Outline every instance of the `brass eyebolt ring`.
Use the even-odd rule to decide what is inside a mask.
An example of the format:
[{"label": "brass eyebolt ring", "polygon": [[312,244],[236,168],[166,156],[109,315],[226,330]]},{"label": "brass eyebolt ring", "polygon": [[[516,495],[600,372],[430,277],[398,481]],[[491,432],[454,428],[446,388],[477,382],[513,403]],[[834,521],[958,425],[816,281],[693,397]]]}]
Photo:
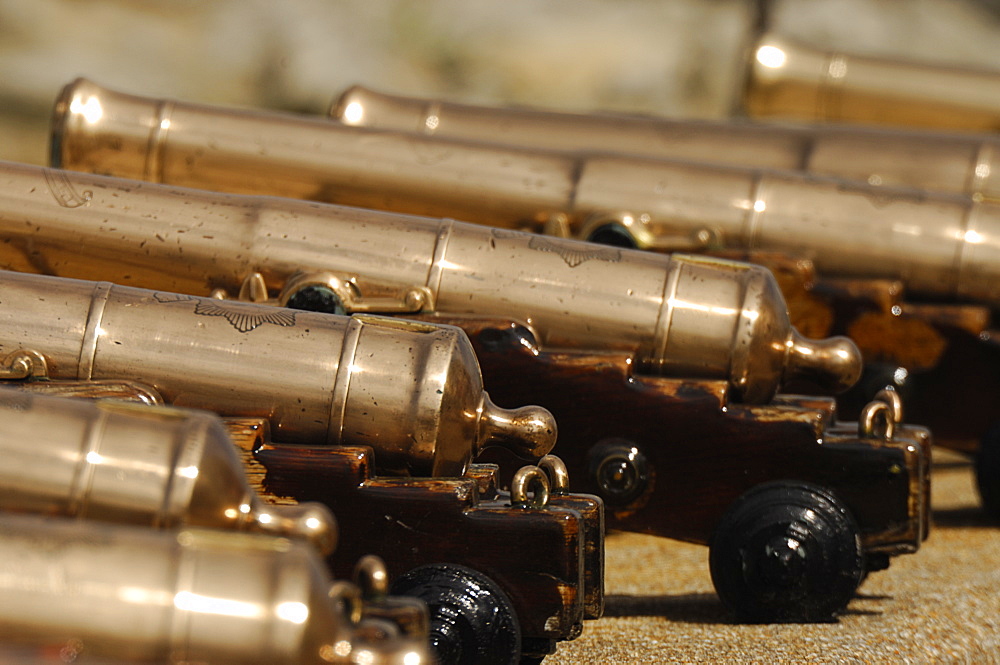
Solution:
[{"label": "brass eyebolt ring", "polygon": [[872,400],[885,402],[890,407],[892,414],[892,418],[895,424],[899,424],[903,423],[903,405],[901,396],[896,390],[890,389],[882,389],[877,392]]},{"label": "brass eyebolt ring", "polygon": [[[544,508],[548,505],[550,492],[549,477],[537,466],[529,465],[521,468],[514,475],[511,482],[511,506],[517,508]],[[529,501],[528,494],[529,490],[533,491],[533,496]]]},{"label": "brass eyebolt ring", "polygon": [[547,474],[552,494],[558,495],[567,494],[569,490],[569,475],[565,463],[558,456],[549,454],[542,457],[537,466]]},{"label": "brass eyebolt ring", "polygon": [[[870,402],[863,408],[859,421],[859,428],[861,436],[865,438],[881,438],[889,441],[894,437],[896,424],[893,415],[893,408],[885,402],[879,400]],[[881,432],[876,429],[881,422]]]},{"label": "brass eyebolt ring", "polygon": [[365,555],[359,559],[355,565],[353,576],[354,582],[361,592],[362,596],[365,600],[376,600],[385,598],[388,593],[389,586],[387,569],[383,560],[375,555]]},{"label": "brass eyebolt ring", "polygon": [[358,624],[361,620],[363,612],[363,602],[362,593],[358,586],[351,582],[344,580],[336,580],[331,585],[328,591],[329,598],[342,604],[346,616],[352,624]]}]

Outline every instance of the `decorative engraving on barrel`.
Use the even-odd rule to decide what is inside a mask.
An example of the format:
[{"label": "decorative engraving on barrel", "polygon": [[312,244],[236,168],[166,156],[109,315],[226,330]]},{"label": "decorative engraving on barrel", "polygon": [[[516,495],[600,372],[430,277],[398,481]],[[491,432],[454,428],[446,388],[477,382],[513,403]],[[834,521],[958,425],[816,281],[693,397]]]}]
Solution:
[{"label": "decorative engraving on barrel", "polygon": [[85,190],[81,193],[77,192],[67,175],[61,171],[47,168],[43,170],[44,177],[53,196],[59,205],[68,208],[74,208],[82,206],[89,202],[92,198],[93,194],[92,190]]},{"label": "decorative engraving on barrel", "polygon": [[286,309],[262,306],[183,295],[157,292],[153,295],[158,302],[166,303],[192,301],[196,303],[194,314],[203,316],[224,317],[238,332],[247,333],[266,323],[286,327],[294,326],[296,313]]},{"label": "decorative engraving on barrel", "polygon": [[615,263],[621,261],[621,250],[616,248],[600,246],[575,247],[566,242],[528,233],[501,229],[492,229],[492,235],[497,238],[510,239],[525,236],[529,237],[528,248],[538,251],[556,253],[572,268],[590,260],[596,260]]},{"label": "decorative engraving on barrel", "polygon": [[529,242],[529,248],[539,251],[556,253],[571,267],[575,267],[589,260],[596,260],[615,263],[621,261],[621,250],[603,247],[599,248],[578,249],[565,246],[563,243],[540,236],[533,236]]}]

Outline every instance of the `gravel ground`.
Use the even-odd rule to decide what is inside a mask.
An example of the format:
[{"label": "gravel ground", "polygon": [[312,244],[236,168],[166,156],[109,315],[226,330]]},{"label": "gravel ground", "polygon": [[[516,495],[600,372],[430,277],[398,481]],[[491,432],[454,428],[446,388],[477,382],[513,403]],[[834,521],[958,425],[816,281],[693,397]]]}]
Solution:
[{"label": "gravel ground", "polygon": [[550,665],[574,663],[692,663],[696,662],[789,663],[1000,663],[1000,529],[990,526],[979,512],[971,465],[956,456],[938,453],[933,480],[934,530],[918,554],[896,558],[889,570],[871,575],[838,623],[807,625],[736,625],[714,594],[708,570],[708,548],[630,533],[610,533],[607,540],[606,617],[586,624],[582,637],[561,645],[557,653],[544,661]]}]

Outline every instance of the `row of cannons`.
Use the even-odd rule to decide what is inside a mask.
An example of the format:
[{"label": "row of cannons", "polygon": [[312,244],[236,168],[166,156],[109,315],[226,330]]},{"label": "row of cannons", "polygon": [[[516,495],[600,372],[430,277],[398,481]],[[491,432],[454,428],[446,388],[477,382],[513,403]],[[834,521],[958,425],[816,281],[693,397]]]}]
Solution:
[{"label": "row of cannons", "polygon": [[603,614],[604,529],[630,530],[707,545],[712,578],[722,602],[744,622],[828,621],[844,609],[865,577],[918,548],[930,532],[930,430],[941,444],[976,454],[984,508],[1000,513],[1000,436],[985,401],[1000,384],[992,325],[1000,268],[991,138],[835,128],[717,124],[480,108],[351,89],[324,118],[219,108],[122,94],[80,79],[64,88],[54,107],[50,168],[0,163],[0,343],[5,464],[0,507],[7,532],[0,642],[24,659],[62,654],[104,662],[500,663],[539,660]]}]

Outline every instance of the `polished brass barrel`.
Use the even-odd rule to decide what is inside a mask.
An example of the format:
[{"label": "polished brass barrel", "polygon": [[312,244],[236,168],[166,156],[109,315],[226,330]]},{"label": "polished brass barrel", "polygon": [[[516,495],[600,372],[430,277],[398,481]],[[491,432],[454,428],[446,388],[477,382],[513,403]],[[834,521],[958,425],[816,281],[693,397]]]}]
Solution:
[{"label": "polished brass barrel", "polygon": [[494,406],[484,391],[478,363],[466,334],[456,327],[413,323],[380,317],[348,317],[206,298],[53,277],[7,272],[0,274],[0,351],[10,359],[27,350],[44,356],[49,379],[130,379],[153,385],[170,404],[209,409],[223,415],[267,417],[278,440],[292,443],[373,445],[377,464],[382,473],[458,476],[485,445],[501,444],[527,458],[542,456],[554,446],[556,428],[550,413],[538,406],[509,410]]},{"label": "polished brass barrel", "polygon": [[1000,139],[989,135],[921,131],[842,125],[815,125],[670,119],[661,117],[600,113],[568,113],[531,108],[478,106],[385,94],[355,85],[343,93],[330,109],[331,116],[343,124],[366,128],[412,132],[438,138],[496,143],[524,148],[569,151],[591,150],[755,168],[793,170],[887,186],[905,186],[1000,199]]},{"label": "polished brass barrel", "polygon": [[272,536],[192,529],[166,531],[96,522],[0,513],[0,554],[4,574],[0,576],[0,642],[61,647],[71,643],[74,653],[146,663],[201,663],[217,665],[317,665],[329,663],[389,663],[407,665],[429,662],[427,648],[412,638],[391,636],[378,640],[364,640],[364,626],[352,622],[339,598],[330,598],[331,582],[318,555],[308,545]]},{"label": "polished brass barrel", "polygon": [[[769,271],[749,264],[686,256],[672,257],[454,222],[263,197],[243,197],[11,164],[0,165],[0,265],[14,269],[204,294],[220,288],[250,298],[276,297],[282,305],[299,302],[305,293],[325,294],[343,310],[505,316],[528,324],[548,348],[622,349],[638,354],[639,372],[726,379],[747,402],[767,401],[784,380],[806,375],[837,390],[856,381],[860,364],[856,348],[844,338],[815,341],[802,338],[790,325],[783,300]],[[287,378],[325,374],[297,364],[332,362],[303,356],[317,353],[287,347],[267,373]],[[385,377],[398,372],[399,355],[378,361]],[[199,300],[201,309],[248,307],[243,304]],[[156,311],[190,310],[195,304],[156,304]],[[87,199],[84,205],[63,205],[61,195]],[[299,323],[289,334],[320,327]],[[312,412],[301,417],[308,428],[317,416]],[[136,348],[134,363],[149,363]],[[266,334],[279,329],[273,325],[258,328]],[[291,391],[306,399],[307,390]]]},{"label": "polished brass barrel", "polygon": [[[822,275],[902,280],[911,293],[1000,303],[1000,205],[920,190],[878,187],[787,172],[747,169],[610,155],[575,155],[475,144],[352,127],[287,115],[243,112],[139,98],[105,91],[83,80],[68,86],[57,105],[54,148],[59,163],[71,168],[231,191],[269,193],[415,213],[447,215],[484,224],[546,231],[555,234],[661,250],[757,249],[784,252],[810,259]],[[101,110],[88,116],[87,107]]]},{"label": "polished brass barrel", "polygon": [[337,524],[324,504],[310,502],[294,505],[266,505],[249,486],[243,466],[220,419],[211,413],[158,406],[146,406],[111,400],[93,401],[35,395],[10,388],[0,388],[0,510],[56,515],[163,528],[186,526],[216,527],[308,538],[326,555],[334,550]]},{"label": "polished brass barrel", "polygon": [[765,34],[758,41],[751,54],[743,97],[744,110],[751,116],[795,118],[825,121],[841,121],[943,129],[994,132],[1000,129],[1000,71],[980,70],[819,50],[774,34]]}]

